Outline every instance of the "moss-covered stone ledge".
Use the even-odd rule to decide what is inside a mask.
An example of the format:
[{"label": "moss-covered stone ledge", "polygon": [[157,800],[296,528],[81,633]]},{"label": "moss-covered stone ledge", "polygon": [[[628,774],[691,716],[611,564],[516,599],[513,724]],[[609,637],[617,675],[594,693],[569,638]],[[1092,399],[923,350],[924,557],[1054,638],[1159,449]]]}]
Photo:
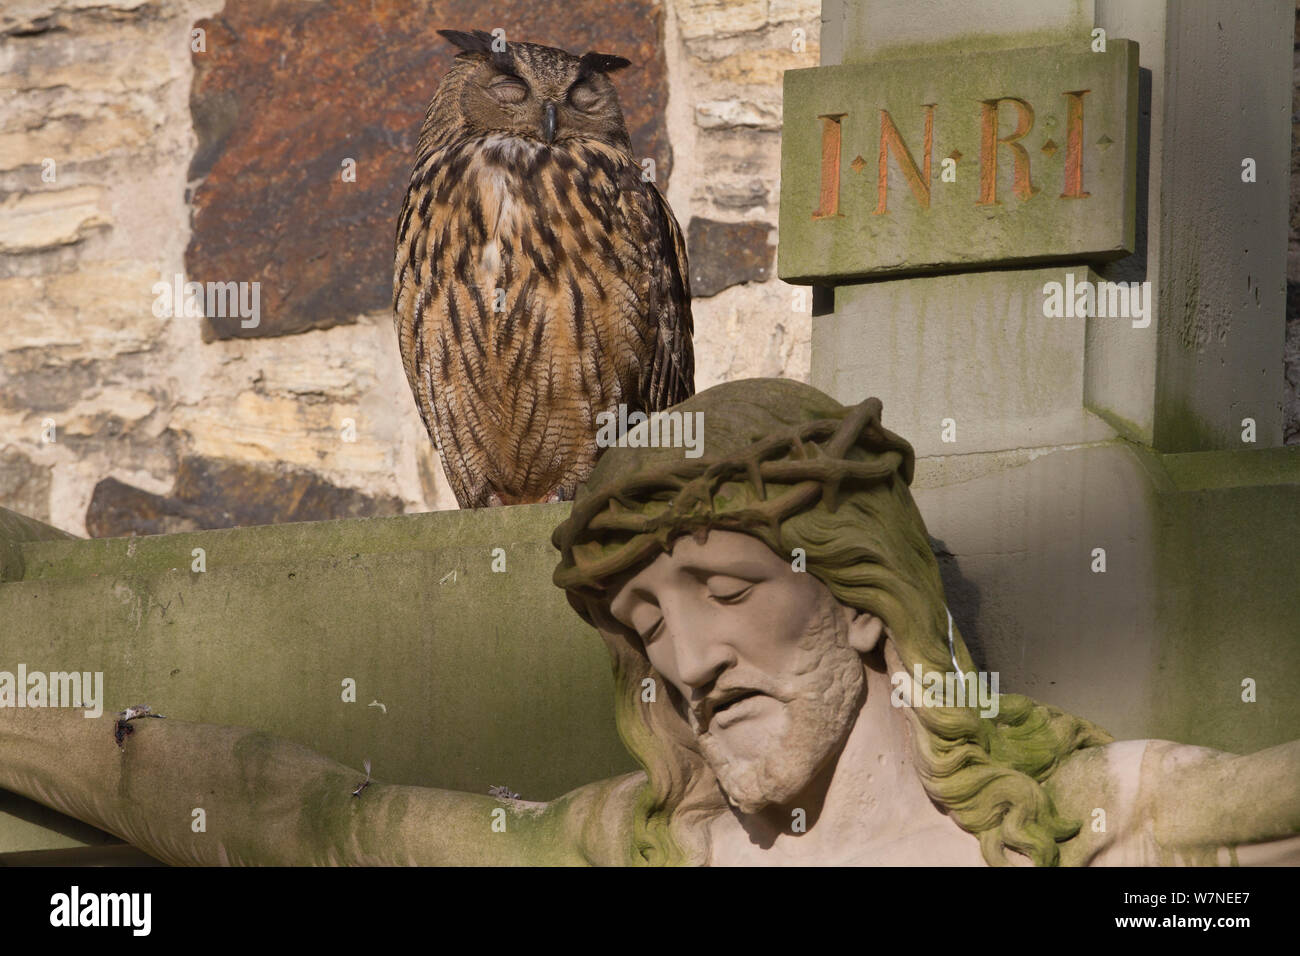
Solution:
[{"label": "moss-covered stone ledge", "polygon": [[24,548],[34,542],[45,541],[75,540],[73,535],[33,519],[0,507],[0,582],[21,579],[24,573]]},{"label": "moss-covered stone ledge", "polygon": [[[21,556],[21,575],[0,584],[0,670],[103,671],[106,713],[138,702],[187,720],[255,727],[292,739],[357,768],[369,757],[377,779],[482,792],[500,783],[532,799],[549,799],[585,782],[635,768],[613,729],[610,665],[599,637],[579,620],[550,580],[556,557],[548,538],[570,506],[559,504],[257,527],[132,538],[42,540],[35,523],[3,517],[4,548]],[[93,844],[102,836],[8,796],[0,820],[0,854]],[[355,681],[355,702],[344,701],[344,680]]]}]

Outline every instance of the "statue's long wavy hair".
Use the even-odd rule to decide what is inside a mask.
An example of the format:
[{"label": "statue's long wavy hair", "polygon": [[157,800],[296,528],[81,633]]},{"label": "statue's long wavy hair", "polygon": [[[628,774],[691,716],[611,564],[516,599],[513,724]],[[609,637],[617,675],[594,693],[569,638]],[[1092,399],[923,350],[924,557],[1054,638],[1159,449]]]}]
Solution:
[{"label": "statue's long wavy hair", "polygon": [[[1059,864],[1059,843],[1077,835],[1081,822],[1062,818],[1042,785],[1065,757],[1082,748],[1111,742],[1112,737],[1089,722],[1020,695],[1001,694],[997,717],[981,717],[978,707],[904,707],[912,727],[917,769],[926,792],[958,825],[979,839],[984,857],[991,865],[1006,865],[1008,847],[1041,866]],[[909,676],[917,664],[923,672],[950,672],[947,611],[939,569],[922,520],[904,481],[894,480],[853,492],[832,511],[821,505],[789,517],[780,525],[780,546],[784,555],[803,548],[808,568],[841,603],[881,617],[900,665]],[[611,617],[605,602],[586,599],[586,610],[604,638],[614,663],[616,725],[624,743],[648,777],[637,799],[628,862],[639,865],[703,864],[708,858],[707,820],[725,807],[725,799],[686,722],[675,706],[643,700],[648,677],[661,689],[670,685],[652,669],[638,636]],[[955,625],[952,640],[962,673],[976,669]]]}]

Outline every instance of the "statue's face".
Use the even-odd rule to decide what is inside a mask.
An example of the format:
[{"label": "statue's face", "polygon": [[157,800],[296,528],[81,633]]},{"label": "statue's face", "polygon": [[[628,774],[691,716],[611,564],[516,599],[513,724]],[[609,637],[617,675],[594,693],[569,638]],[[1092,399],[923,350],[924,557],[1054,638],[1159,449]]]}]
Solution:
[{"label": "statue's face", "polygon": [[881,621],[840,604],[820,581],[806,572],[797,572],[758,539],[741,533],[713,531],[703,545],[688,537],[677,539],[671,554],[663,553],[621,584],[609,606],[614,617],[640,635],[652,666],[678,691],[686,718],[729,800],[744,813],[755,813],[771,804],[784,805],[798,797],[841,749],[862,704],[865,682],[861,656],[880,639]]}]

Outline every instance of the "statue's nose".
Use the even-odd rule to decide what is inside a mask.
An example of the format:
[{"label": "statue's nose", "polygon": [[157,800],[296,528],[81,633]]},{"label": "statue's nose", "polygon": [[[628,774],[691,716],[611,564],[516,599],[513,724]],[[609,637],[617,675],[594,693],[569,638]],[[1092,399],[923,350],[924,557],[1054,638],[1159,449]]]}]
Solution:
[{"label": "statue's nose", "polygon": [[721,642],[706,640],[692,640],[688,639],[674,643],[676,669],[679,679],[693,690],[702,690],[707,693],[723,671],[734,663],[734,656],[729,647]]},{"label": "statue's nose", "polygon": [[546,102],[542,119],[541,135],[545,143],[550,144],[554,142],[557,124],[557,108],[555,102]]}]

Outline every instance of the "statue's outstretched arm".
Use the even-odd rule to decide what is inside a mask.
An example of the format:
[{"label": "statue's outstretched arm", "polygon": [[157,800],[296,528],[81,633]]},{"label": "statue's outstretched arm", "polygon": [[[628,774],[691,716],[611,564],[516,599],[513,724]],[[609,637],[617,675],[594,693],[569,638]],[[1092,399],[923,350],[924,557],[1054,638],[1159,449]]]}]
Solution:
[{"label": "statue's outstretched arm", "polygon": [[185,865],[474,864],[581,863],[569,818],[569,797],[542,805],[449,791],[373,782],[352,796],[366,776],[292,742],[248,729],[190,723],[174,719],[132,721],[120,747],[114,738],[115,716],[88,720],[81,711],[0,708],[0,786],[112,833],[166,863]]},{"label": "statue's outstretched arm", "polygon": [[1287,841],[1277,846],[1293,862],[1300,862],[1300,844],[1300,795],[1295,784],[1300,778],[1300,741],[1293,741],[1244,756],[1161,742],[1152,742],[1143,761],[1143,786],[1155,838],[1161,845],[1185,852],[1214,847],[1238,847]]}]

